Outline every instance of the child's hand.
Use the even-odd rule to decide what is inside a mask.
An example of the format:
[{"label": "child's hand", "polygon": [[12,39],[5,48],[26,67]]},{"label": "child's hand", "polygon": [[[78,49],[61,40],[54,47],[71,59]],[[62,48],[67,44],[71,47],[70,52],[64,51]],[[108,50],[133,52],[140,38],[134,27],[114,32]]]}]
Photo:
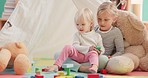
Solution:
[{"label": "child's hand", "polygon": [[45,68],[44,69],[45,72],[55,72],[53,71],[57,72],[58,70],[58,66],[56,65],[52,65],[54,66],[48,66]]},{"label": "child's hand", "polygon": [[99,54],[97,55],[100,55],[102,51],[97,49],[96,48],[95,46],[91,46],[89,49],[89,53],[91,51],[95,51]]},{"label": "child's hand", "polygon": [[97,49],[98,56],[99,55],[100,55],[102,51]]},{"label": "child's hand", "polygon": [[90,46],[89,49],[89,53],[91,51],[95,51],[96,47],[95,49],[95,46]]}]

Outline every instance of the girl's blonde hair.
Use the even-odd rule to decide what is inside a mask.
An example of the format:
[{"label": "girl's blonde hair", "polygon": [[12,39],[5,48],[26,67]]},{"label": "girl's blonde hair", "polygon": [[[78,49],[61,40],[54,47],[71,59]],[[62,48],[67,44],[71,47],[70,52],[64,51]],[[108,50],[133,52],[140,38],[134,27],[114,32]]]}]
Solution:
[{"label": "girl's blonde hair", "polygon": [[83,9],[77,11],[76,16],[75,14],[75,19],[74,19],[76,23],[81,17],[85,20],[83,21],[86,21],[92,23],[94,26],[94,19],[93,14],[91,10],[87,8],[83,8]]},{"label": "girl's blonde hair", "polygon": [[117,7],[113,4],[115,3],[109,2],[106,2],[102,3],[99,7],[97,12],[97,16],[99,16],[99,14],[105,11],[109,13],[109,14],[113,14],[114,16],[118,16],[117,9]]}]

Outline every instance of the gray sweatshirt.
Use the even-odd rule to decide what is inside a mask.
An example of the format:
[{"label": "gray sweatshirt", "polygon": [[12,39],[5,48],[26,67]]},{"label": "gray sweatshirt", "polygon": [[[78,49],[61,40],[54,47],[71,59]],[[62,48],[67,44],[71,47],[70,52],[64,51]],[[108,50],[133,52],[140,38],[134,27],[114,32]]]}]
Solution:
[{"label": "gray sweatshirt", "polygon": [[104,55],[111,56],[113,55],[114,56],[120,55],[124,53],[124,49],[123,36],[120,30],[121,29],[119,29],[116,27],[111,27],[111,29],[109,31],[103,32],[99,30],[99,26],[96,26],[95,29],[95,31],[101,35],[103,41],[103,45],[105,49],[105,51]]}]

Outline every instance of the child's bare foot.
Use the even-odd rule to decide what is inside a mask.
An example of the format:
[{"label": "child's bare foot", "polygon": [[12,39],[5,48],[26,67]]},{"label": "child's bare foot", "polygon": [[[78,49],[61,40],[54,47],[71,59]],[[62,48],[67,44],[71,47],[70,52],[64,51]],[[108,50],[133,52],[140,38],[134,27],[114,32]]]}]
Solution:
[{"label": "child's bare foot", "polygon": [[52,71],[57,72],[58,70],[58,66],[56,65],[52,65],[54,66],[47,66],[45,69],[46,72],[54,72]]},{"label": "child's bare foot", "polygon": [[90,73],[89,69],[90,67],[91,66],[86,66],[82,65],[80,66],[78,71],[81,72]]},{"label": "child's bare foot", "polygon": [[97,73],[98,67],[97,65],[92,65],[89,69],[90,72],[93,73]]}]

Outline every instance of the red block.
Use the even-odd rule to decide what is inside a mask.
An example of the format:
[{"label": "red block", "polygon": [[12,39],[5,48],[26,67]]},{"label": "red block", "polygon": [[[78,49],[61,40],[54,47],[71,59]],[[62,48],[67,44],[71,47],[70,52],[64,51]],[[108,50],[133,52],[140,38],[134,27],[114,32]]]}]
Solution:
[{"label": "red block", "polygon": [[108,59],[112,58],[110,57],[112,56],[108,56]]},{"label": "red block", "polygon": [[102,69],[100,72],[100,73],[105,74],[107,74],[107,70],[106,69]]},{"label": "red block", "polygon": [[44,69],[43,67],[42,72],[45,72],[45,68]]},{"label": "red block", "polygon": [[54,75],[54,78],[58,77],[60,75]]},{"label": "red block", "polygon": [[43,77],[45,76],[41,75],[36,74],[35,77],[36,78],[45,78]]},{"label": "red block", "polygon": [[100,78],[99,74],[88,74],[88,78]]}]

